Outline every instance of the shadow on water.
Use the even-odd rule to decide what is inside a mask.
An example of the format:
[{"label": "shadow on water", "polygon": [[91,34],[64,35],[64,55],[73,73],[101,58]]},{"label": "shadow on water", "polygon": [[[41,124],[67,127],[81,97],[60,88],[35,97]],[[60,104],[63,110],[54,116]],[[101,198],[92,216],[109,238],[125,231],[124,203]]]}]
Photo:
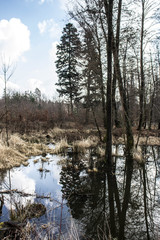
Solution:
[{"label": "shadow on water", "polygon": [[[47,224],[50,220],[52,231],[52,238],[67,239],[96,240],[114,239],[141,240],[152,239],[156,240],[160,239],[160,148],[156,146],[152,147],[142,147],[142,155],[146,162],[140,166],[135,160],[131,165],[130,160],[126,161],[124,154],[123,146],[113,146],[113,150],[115,154],[113,158],[114,162],[114,166],[106,172],[103,161],[91,151],[88,157],[89,161],[84,161],[84,156],[80,156],[76,154],[69,154],[67,162],[64,166],[57,165],[58,157],[49,155],[49,162],[40,161],[35,164],[37,158],[32,158],[29,162],[29,166],[11,169],[10,174],[12,187],[30,194],[27,197],[16,195],[16,201],[21,201],[25,205],[27,201],[34,202],[41,202],[46,206],[47,212],[41,217],[32,220],[38,225]],[[3,194],[5,198],[5,203],[0,205],[0,221],[5,221],[9,219],[9,212],[11,201],[11,195]],[[1,191],[8,180],[8,171],[1,173]],[[76,237],[68,238],[68,230],[72,235],[71,222],[74,222],[74,227],[78,233]],[[63,233],[62,238],[60,238],[60,229]],[[38,197],[38,196],[51,196],[47,198]],[[63,208],[61,206],[63,198]]]},{"label": "shadow on water", "polygon": [[133,165],[132,167],[130,161],[126,165],[126,160],[123,156],[123,151],[122,146],[119,146],[117,152],[119,153],[114,158],[114,168],[105,173],[102,163],[99,163],[99,171],[87,173],[87,170],[82,168],[75,169],[77,157],[72,161],[73,165],[61,171],[60,183],[62,184],[62,191],[65,198],[70,209],[72,217],[76,220],[80,235],[80,239],[111,239],[111,232],[113,237],[117,239],[156,239],[160,239],[160,167],[160,147],[151,147],[143,148],[143,158],[145,158],[146,164],[141,166],[134,160]]}]

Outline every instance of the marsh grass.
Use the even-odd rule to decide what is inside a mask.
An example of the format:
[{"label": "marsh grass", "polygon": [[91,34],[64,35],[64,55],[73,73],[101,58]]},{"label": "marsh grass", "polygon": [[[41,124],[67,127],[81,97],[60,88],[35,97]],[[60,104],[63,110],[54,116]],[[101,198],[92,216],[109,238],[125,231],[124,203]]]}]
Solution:
[{"label": "marsh grass", "polygon": [[58,142],[56,143],[54,151],[55,154],[64,154],[68,151],[67,150],[70,146],[68,143],[66,138],[63,139],[62,139]]},{"label": "marsh grass", "polygon": [[33,239],[42,240],[46,239],[47,240],[80,240],[79,232],[78,231],[77,227],[74,222],[74,220],[68,221],[67,226],[67,232],[68,233],[64,234],[63,233],[55,235],[54,230],[55,229],[60,228],[60,226],[55,226],[57,225],[54,221],[50,221],[50,220],[45,224],[43,224],[38,227],[37,226],[35,223],[31,223],[28,221],[26,225],[19,232],[19,236],[21,240],[25,240],[25,239],[29,240]]},{"label": "marsh grass", "polygon": [[73,151],[77,153],[85,153],[87,149],[92,148],[97,146],[98,140],[96,137],[90,137],[86,139],[82,139],[74,142],[73,145]]},{"label": "marsh grass", "polygon": [[27,159],[25,155],[20,153],[18,150],[14,149],[13,149],[10,147],[8,147],[4,145],[0,144],[0,153],[1,151],[0,158],[0,169],[8,168],[12,168],[14,166],[18,166],[16,167],[21,166],[19,165],[27,160]]},{"label": "marsh grass", "polygon": [[49,136],[54,139],[59,141],[60,140],[64,138],[68,139],[71,134],[72,134],[76,135],[78,131],[77,129],[63,129],[56,127],[48,131]]},{"label": "marsh grass", "polygon": [[137,163],[141,165],[145,163],[145,160],[142,155],[142,150],[138,145],[138,147],[133,149],[133,158]]},{"label": "marsh grass", "polygon": [[38,163],[39,159],[35,159],[33,160],[34,164]]},{"label": "marsh grass", "polygon": [[1,133],[0,140],[0,153],[1,151],[0,158],[0,169],[8,169],[17,166],[17,167],[23,164],[26,166],[27,166],[27,162],[26,162],[30,155],[31,156],[40,155],[43,153],[51,153],[54,151],[47,146],[47,145],[40,143],[31,143],[27,141],[24,140],[20,135],[16,134],[10,135],[9,144],[9,148],[8,145],[7,147],[5,142],[2,134]]},{"label": "marsh grass", "polygon": [[[79,153],[86,154],[88,150],[94,148],[94,151],[101,157],[105,157],[105,143],[100,143],[95,129],[71,128],[63,129],[56,127],[47,131],[42,131],[42,130],[38,132],[34,131],[29,134],[30,135],[25,134],[21,135],[17,133],[17,134],[9,134],[9,147],[6,146],[5,130],[0,133],[0,148],[1,152],[0,159],[0,169],[5,168],[11,168],[14,166],[18,166],[22,163],[27,166],[26,160],[31,156],[42,155],[42,154],[46,155],[47,153],[54,154],[65,154],[68,152],[68,148],[72,148],[73,153]],[[153,136],[148,136],[142,135],[139,139],[139,145],[160,145],[160,138]],[[120,132],[113,137],[113,144],[125,144],[125,135]],[[135,150],[133,153],[134,155],[134,159],[141,162],[141,157],[140,153]],[[47,144],[50,143],[56,143],[54,148],[50,148]],[[136,143],[137,136],[135,134],[134,138]],[[114,153],[113,156],[117,156]],[[105,133],[102,131],[103,135]]]}]

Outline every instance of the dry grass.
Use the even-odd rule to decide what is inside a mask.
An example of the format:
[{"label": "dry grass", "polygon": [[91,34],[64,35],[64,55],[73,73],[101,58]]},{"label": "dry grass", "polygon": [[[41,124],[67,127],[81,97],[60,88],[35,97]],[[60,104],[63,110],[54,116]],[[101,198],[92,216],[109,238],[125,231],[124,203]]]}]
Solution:
[{"label": "dry grass", "polygon": [[[27,165],[26,161],[27,157],[49,153],[57,154],[66,153],[71,146],[74,152],[81,153],[85,153],[90,148],[95,148],[96,151],[102,158],[105,154],[105,150],[102,146],[98,145],[99,141],[96,130],[92,128],[86,129],[67,128],[69,129],[52,128],[47,132],[42,131],[36,132],[32,132],[32,134],[28,135],[25,134],[22,136],[18,134],[12,134],[14,135],[9,134],[9,147],[7,147],[5,143],[6,139],[6,134],[4,130],[0,135],[0,149],[1,153],[0,158],[0,168],[10,168],[14,166],[19,166],[22,162],[25,165]],[[140,136],[139,141],[139,145],[147,144],[148,145],[160,145],[160,138],[155,136],[151,136],[145,135],[147,136]],[[113,136],[113,144],[117,143],[121,144],[125,143],[125,135],[120,133],[121,134]],[[137,150],[134,150],[134,157],[137,161],[141,161],[141,156]],[[57,142],[54,149],[49,148],[46,144],[49,143]],[[135,143],[137,142],[137,138],[136,133],[134,137]],[[46,159],[43,160],[46,161]]]},{"label": "dry grass", "polygon": [[88,148],[89,150],[89,148],[97,146],[98,140],[98,138],[96,137],[89,137],[89,138],[76,141],[73,143],[73,151],[79,153],[85,153]]},{"label": "dry grass", "polygon": [[97,153],[100,157],[104,157],[105,155],[105,148],[104,147],[102,148],[103,147],[98,147],[97,152]]},{"label": "dry grass", "polygon": [[0,169],[11,168],[15,166],[19,166],[28,159],[26,157],[25,155],[20,153],[20,152],[16,150],[1,144],[0,145],[0,153],[1,151],[0,158]]},{"label": "dry grass", "polygon": [[[139,145],[147,145],[145,144],[150,145],[160,145],[160,138],[159,137],[151,136],[140,136],[139,141]],[[137,140],[137,136],[134,137],[136,143]]]},{"label": "dry grass", "polygon": [[136,147],[138,148],[134,148],[133,151],[133,158],[139,165],[140,163],[140,165],[145,163],[145,161],[142,155],[142,151],[140,147]]},{"label": "dry grass", "polygon": [[66,153],[66,151],[70,146],[65,138],[61,140],[57,143],[56,143],[54,151],[55,155],[56,154]]},{"label": "dry grass", "polygon": [[0,158],[0,169],[11,168],[17,166],[21,166],[19,165],[24,164],[26,167],[28,163],[26,161],[30,155],[40,155],[43,153],[47,153],[45,152],[52,153],[53,151],[54,150],[47,148],[49,147],[44,144],[38,143],[40,144],[35,143],[31,143],[26,141],[22,139],[20,135],[16,134],[14,134],[10,136],[9,143],[9,147],[7,146],[6,145],[4,141],[2,135],[0,138],[0,153],[1,151]]},{"label": "dry grass", "polygon": [[65,132],[66,131],[57,127],[55,128],[54,128],[50,130],[49,129],[48,135],[54,138],[57,136],[63,136]]},{"label": "dry grass", "polygon": [[76,133],[75,134],[79,131],[76,129],[71,129],[73,128],[69,129],[63,129],[56,127],[54,128],[49,130],[48,133],[49,136],[55,139],[59,139],[64,138],[68,135],[72,133]]}]

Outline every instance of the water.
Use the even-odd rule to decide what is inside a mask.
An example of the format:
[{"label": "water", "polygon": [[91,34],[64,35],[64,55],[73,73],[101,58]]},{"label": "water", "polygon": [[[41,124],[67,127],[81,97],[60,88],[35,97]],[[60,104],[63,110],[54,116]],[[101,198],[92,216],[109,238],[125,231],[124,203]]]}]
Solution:
[{"label": "water", "polygon": [[[55,155],[49,155],[49,153],[46,157],[49,162],[44,162],[41,160],[41,156],[33,157],[28,160],[29,164],[27,167],[23,166],[16,168],[14,168],[1,175],[1,191],[8,189],[15,189],[15,192],[12,194],[3,194],[5,201],[5,203],[2,209],[2,213],[0,217],[0,221],[5,221],[10,220],[10,208],[15,209],[15,203],[25,206],[28,202],[32,203],[36,202],[44,204],[46,206],[47,210],[45,215],[37,219],[36,218],[32,220],[39,225],[46,224],[51,221],[54,225],[52,230],[56,234],[58,234],[59,230],[61,211],[62,206],[63,208],[63,221],[61,224],[63,225],[63,229],[65,229],[65,222],[69,216],[69,211],[65,201],[62,202],[62,195],[60,182],[60,178],[61,166],[56,164],[60,159],[60,157]],[[20,194],[22,193],[28,194],[28,196],[24,196]],[[11,179],[11,183],[10,185],[9,179]],[[17,189],[20,193],[17,193]],[[37,161],[37,163],[33,163]],[[39,170],[44,169],[41,171]]]},{"label": "water", "polygon": [[[119,230],[124,227],[124,239],[138,240],[153,239],[158,240],[160,236],[160,147],[153,147],[143,148],[143,157],[146,161],[145,165],[140,168],[136,162],[134,164],[132,177],[130,186],[126,181],[127,177],[123,146],[113,146],[115,166],[115,172],[112,178],[113,182],[109,181],[103,167],[103,163],[98,156],[92,156],[96,162],[96,166],[99,170],[98,172],[88,171],[88,160],[83,156],[76,155],[68,158],[67,165],[61,166],[56,163],[60,160],[60,156],[51,155],[47,155],[48,162],[42,162],[39,156],[31,158],[27,167],[22,166],[18,168],[14,168],[10,171],[11,185],[11,189],[17,189],[31,195],[24,197],[14,193],[14,198],[9,194],[4,194],[5,198],[5,203],[0,217],[0,221],[5,221],[9,219],[9,212],[11,205],[18,201],[25,205],[27,201],[34,202],[42,202],[47,208],[46,214],[39,218],[30,220],[36,223],[39,228],[44,224],[51,222],[50,230],[54,236],[59,236],[61,229],[63,238],[67,240],[70,232],[72,239],[83,239],[90,240],[105,239],[110,230],[110,224],[114,219],[115,235],[120,240]],[[6,188],[9,184],[9,172],[1,173],[1,189]],[[128,196],[128,205],[126,208],[126,218],[124,222],[122,218]],[[114,216],[110,215],[112,203],[113,203],[113,209]],[[114,195],[114,202],[110,200],[109,195]],[[39,198],[45,195],[51,198]],[[33,163],[35,159],[39,159],[37,163]],[[43,168],[43,172],[38,170]]]}]

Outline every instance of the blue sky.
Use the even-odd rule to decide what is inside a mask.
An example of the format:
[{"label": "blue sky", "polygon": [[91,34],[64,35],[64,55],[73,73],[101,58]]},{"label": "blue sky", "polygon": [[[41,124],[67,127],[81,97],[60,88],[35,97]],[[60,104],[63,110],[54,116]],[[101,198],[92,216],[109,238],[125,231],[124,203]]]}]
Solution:
[{"label": "blue sky", "polygon": [[[7,88],[19,91],[24,91],[29,90],[34,91],[37,86],[46,97],[51,99],[57,95],[55,88],[55,82],[57,82],[57,76],[55,72],[55,66],[54,62],[55,60],[56,46],[61,36],[63,28],[68,21],[65,9],[67,0],[0,0],[0,58],[8,64],[13,63],[16,67],[14,73],[11,78],[7,83]],[[0,71],[0,95],[2,95],[4,84],[2,71]]]}]

